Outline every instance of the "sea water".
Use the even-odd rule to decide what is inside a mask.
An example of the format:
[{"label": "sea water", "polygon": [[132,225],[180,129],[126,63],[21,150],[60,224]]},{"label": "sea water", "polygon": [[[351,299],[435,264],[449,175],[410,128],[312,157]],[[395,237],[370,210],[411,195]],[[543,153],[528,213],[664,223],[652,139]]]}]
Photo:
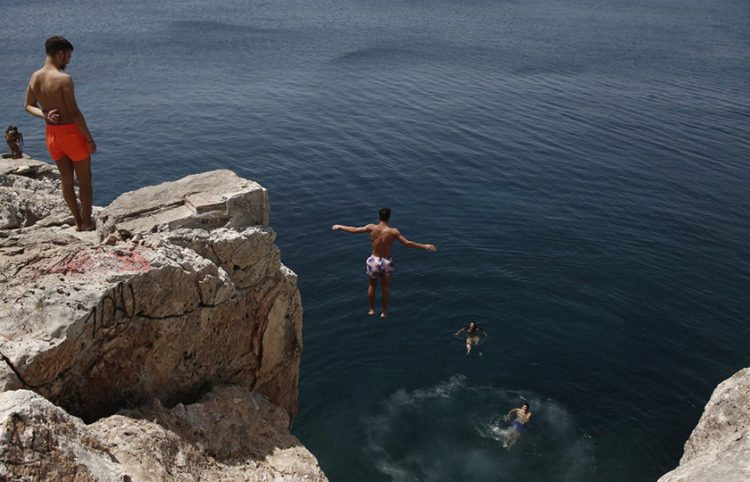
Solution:
[{"label": "sea water", "polygon": [[[62,34],[76,46],[70,65],[78,100],[100,150],[93,156],[95,205],[105,205],[124,191],[222,167],[263,184],[270,192],[271,220],[284,263],[298,274],[304,309],[304,346],[300,383],[300,410],[292,430],[315,455],[332,481],[412,480],[607,481],[653,480],[678,464],[683,445],[716,384],[750,363],[748,316],[750,277],[750,96],[750,11],[746,0],[374,0],[48,1],[4,0],[0,20],[2,47],[0,122],[21,127],[28,155],[46,160],[42,121],[23,112],[23,95],[30,73],[43,64],[45,38]],[[375,221],[378,208],[392,207],[392,222],[410,240],[438,245],[436,254],[396,245],[389,318],[367,316],[365,260],[370,251],[368,236],[331,232],[331,224],[363,225]],[[502,415],[528,399],[533,415],[520,440],[509,450],[501,447],[509,428]],[[480,350],[466,355],[464,339],[452,334],[472,320],[489,333]]]}]

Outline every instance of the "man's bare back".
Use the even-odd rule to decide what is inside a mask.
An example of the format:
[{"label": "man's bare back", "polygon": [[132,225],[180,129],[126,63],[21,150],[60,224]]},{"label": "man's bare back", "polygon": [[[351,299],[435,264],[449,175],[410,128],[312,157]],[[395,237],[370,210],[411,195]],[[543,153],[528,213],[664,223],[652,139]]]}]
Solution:
[{"label": "man's bare back", "polygon": [[368,225],[368,226],[372,243],[372,255],[384,258],[391,257],[391,252],[394,241],[400,237],[402,237],[398,229],[391,227],[384,223],[376,225],[372,224]]},{"label": "man's bare back", "polygon": [[390,258],[393,244],[395,240],[398,240],[407,247],[412,248],[418,248],[430,251],[436,251],[436,247],[431,244],[422,244],[407,240],[398,229],[389,226],[387,221],[380,221],[380,224],[370,224],[360,227],[355,227],[339,225],[333,225],[331,230],[342,230],[352,233],[360,233],[369,232],[372,243],[372,255],[382,258]]},{"label": "man's bare back", "polygon": [[26,110],[33,115],[43,118],[48,124],[62,124],[75,123],[81,131],[87,140],[91,140],[90,151],[95,152],[96,148],[91,135],[76,102],[72,77],[61,71],[69,64],[72,51],[63,52],[56,58],[56,62],[49,59],[43,67],[33,73],[29,82],[26,95]]},{"label": "man's bare back", "polygon": [[[38,103],[43,113],[47,113],[54,110],[58,111],[53,124],[64,124],[73,122],[73,118],[71,114],[71,110],[66,103],[66,91],[72,90],[73,86],[72,79],[69,74],[64,73],[53,67],[46,65],[34,72],[31,77],[28,87],[27,97],[29,98],[29,104],[33,105]],[[73,95],[72,97],[72,103],[76,103]]]}]

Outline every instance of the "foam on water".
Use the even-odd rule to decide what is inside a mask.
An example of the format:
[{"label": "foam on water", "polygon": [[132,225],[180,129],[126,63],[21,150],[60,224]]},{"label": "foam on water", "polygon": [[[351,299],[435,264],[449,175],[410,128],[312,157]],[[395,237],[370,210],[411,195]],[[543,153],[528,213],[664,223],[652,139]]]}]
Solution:
[{"label": "foam on water", "polygon": [[[582,477],[595,475],[596,467],[592,444],[580,421],[575,420],[561,404],[537,394],[487,385],[474,385],[463,375],[455,375],[439,384],[410,391],[402,389],[395,392],[380,404],[377,412],[365,418],[366,436],[366,453],[374,466],[383,474],[395,480],[578,480]],[[509,449],[502,447],[510,432],[509,425],[503,417],[512,408],[520,406],[525,399],[531,404],[533,416],[519,441]]]}]

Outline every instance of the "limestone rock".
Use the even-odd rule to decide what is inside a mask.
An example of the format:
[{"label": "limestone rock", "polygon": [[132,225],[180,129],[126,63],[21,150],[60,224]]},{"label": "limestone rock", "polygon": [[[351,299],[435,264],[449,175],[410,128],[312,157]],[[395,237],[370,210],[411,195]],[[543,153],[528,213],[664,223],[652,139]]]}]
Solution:
[{"label": "limestone rock", "polygon": [[55,166],[25,157],[20,159],[0,159],[0,229],[8,229],[29,226],[37,223],[52,225],[59,225],[73,220],[72,216],[61,199],[59,175]]},{"label": "limestone rock", "polygon": [[[148,481],[151,469],[165,480],[281,480],[278,475],[250,475],[260,457],[273,461],[275,450],[302,450],[286,431],[297,412],[299,364],[302,347],[302,307],[295,274],[283,265],[268,218],[267,190],[226,170],[205,173],[124,194],[107,207],[98,209],[97,232],[76,232],[67,219],[55,167],[29,159],[0,160],[0,199],[14,200],[0,212],[0,301],[0,392],[13,392],[23,400],[42,422],[63,421],[66,440],[96,426],[132,422],[143,435],[129,453],[134,463],[146,458],[151,436],[164,441],[164,453],[149,460],[167,465],[131,470]],[[115,464],[107,474],[89,468],[106,462],[115,451],[106,437],[91,446],[86,435],[47,458],[25,452],[13,460],[59,461],[55,456],[72,458],[79,464],[48,474],[52,478],[84,480],[122,480]],[[172,476],[182,463],[197,457],[192,450],[217,458],[252,457],[251,461],[222,476]],[[272,424],[272,445],[249,445],[232,437],[257,432]],[[202,427],[220,426],[224,436],[217,438],[209,429],[183,430],[183,414]],[[236,405],[233,415],[201,419],[206,410],[226,410]],[[295,472],[294,457],[279,465],[281,471]],[[243,399],[231,390],[256,393],[246,401],[226,402]],[[22,389],[30,389],[52,403],[45,405]],[[170,458],[179,444],[186,444],[182,458]],[[213,393],[199,410],[191,403]],[[118,412],[132,421],[113,421],[112,415]],[[148,428],[138,414],[150,410]],[[247,413],[249,404],[264,415]],[[5,461],[0,470],[16,471]],[[241,423],[232,418],[239,415],[250,418]],[[241,428],[257,419],[256,428]],[[271,402],[260,403],[261,394]]]},{"label": "limestone rock", "polygon": [[265,397],[237,387],[217,387],[199,402],[166,409],[156,399],[147,407],[114,415],[88,425],[31,391],[23,390],[0,393],[0,480],[118,481],[265,481],[323,481],[327,480],[317,464],[317,460],[287,431],[288,417],[284,411],[270,403]]},{"label": "limestone rock", "polygon": [[[244,210],[253,199],[265,203],[266,193],[257,184],[242,180],[229,171],[215,171],[172,183],[178,187],[156,186],[166,198],[160,203],[155,195],[124,195],[102,211],[103,224],[118,232],[121,221],[129,226],[128,233],[136,226],[153,223],[153,207],[161,204],[174,205],[173,199],[207,191],[215,196],[222,186],[230,189],[220,215],[226,225],[242,227],[242,232],[228,226],[206,230],[206,218],[191,212],[180,218],[173,214],[154,232],[136,232],[129,241],[112,247],[78,237],[71,228],[57,229],[36,227],[2,232],[0,236],[0,279],[5,290],[0,298],[0,350],[18,376],[0,376],[0,389],[31,388],[65,409],[90,421],[124,406],[135,406],[156,396],[168,404],[195,396],[214,383],[234,383],[266,394],[294,418],[297,408],[297,384],[301,346],[301,304],[294,273],[281,265],[279,252],[273,243],[276,234],[266,225],[243,226],[251,218],[234,210]],[[247,209],[261,220],[267,218],[268,206]]]},{"label": "limestone rock", "polygon": [[230,170],[218,170],[210,172],[188,176],[180,180],[146,187],[121,195],[110,204],[99,217],[97,231],[102,242],[113,236],[117,239],[128,239],[138,233],[154,231],[160,229],[175,229],[188,226],[208,229],[224,227],[240,230],[252,225],[268,225],[269,212],[267,191],[257,183],[240,178]]},{"label": "limestone rock", "polygon": [[705,408],[701,418],[685,445],[683,456],[678,467],[660,478],[659,482],[700,481],[744,482],[750,479],[750,368],[745,368],[717,386]]}]

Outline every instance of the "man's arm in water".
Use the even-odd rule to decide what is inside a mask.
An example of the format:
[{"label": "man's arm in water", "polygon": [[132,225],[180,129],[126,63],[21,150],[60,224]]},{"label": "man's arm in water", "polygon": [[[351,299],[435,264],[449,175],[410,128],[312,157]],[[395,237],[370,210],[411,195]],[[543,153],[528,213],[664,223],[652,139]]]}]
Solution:
[{"label": "man's arm in water", "polygon": [[335,231],[340,230],[351,233],[362,233],[371,231],[374,226],[373,224],[369,224],[365,226],[357,227],[348,226],[336,224],[332,225],[332,230]]},{"label": "man's arm in water", "polygon": [[396,238],[403,244],[407,247],[412,248],[416,248],[423,249],[429,251],[436,251],[436,247],[432,244],[423,244],[414,242],[407,239],[397,230],[396,231],[397,236]]},{"label": "man's arm in water", "polygon": [[454,335],[458,335],[462,332],[466,330],[466,327],[463,327],[459,329]]}]

